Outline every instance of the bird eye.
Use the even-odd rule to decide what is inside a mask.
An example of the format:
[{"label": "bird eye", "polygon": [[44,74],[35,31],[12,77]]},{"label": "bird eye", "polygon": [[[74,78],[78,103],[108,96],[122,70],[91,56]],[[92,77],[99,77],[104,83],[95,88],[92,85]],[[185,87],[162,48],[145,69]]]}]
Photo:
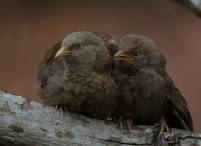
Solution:
[{"label": "bird eye", "polygon": [[79,49],[81,48],[81,44],[77,43],[77,44],[72,45],[72,48]]},{"label": "bird eye", "polygon": [[139,51],[138,53],[137,51],[134,55],[135,57],[139,57],[140,55]]}]

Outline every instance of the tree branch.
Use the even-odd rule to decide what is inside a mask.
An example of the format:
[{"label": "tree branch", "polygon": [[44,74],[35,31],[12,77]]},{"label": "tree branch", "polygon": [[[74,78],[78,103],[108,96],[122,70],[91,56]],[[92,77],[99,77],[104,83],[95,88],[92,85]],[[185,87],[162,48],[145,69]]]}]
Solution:
[{"label": "tree branch", "polygon": [[117,146],[122,145],[128,146],[129,145],[155,145],[156,143],[160,143],[160,145],[176,144],[184,146],[195,145],[201,145],[201,135],[185,131],[173,129],[169,132],[164,134],[160,140],[157,140],[157,130],[152,129],[151,127],[141,126],[136,126],[133,131],[129,133],[125,130],[121,131],[118,125],[114,123],[107,125],[102,121],[94,119],[89,118],[78,114],[74,114],[66,112],[64,114],[64,119],[60,119],[58,112],[56,111],[54,107],[45,106],[39,103],[25,99],[25,98],[0,91],[0,146],[53,146],[80,145],[82,146],[87,145],[100,146],[113,145]]},{"label": "tree branch", "polygon": [[186,7],[192,11],[197,15],[200,17],[201,17],[201,0],[173,0],[181,4]]}]

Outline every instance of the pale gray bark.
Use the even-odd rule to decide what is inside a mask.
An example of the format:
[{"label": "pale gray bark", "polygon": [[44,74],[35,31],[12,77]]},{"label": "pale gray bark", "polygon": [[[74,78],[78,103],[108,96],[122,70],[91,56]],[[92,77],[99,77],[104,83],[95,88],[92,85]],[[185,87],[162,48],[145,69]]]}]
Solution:
[{"label": "pale gray bark", "polygon": [[201,135],[185,131],[173,129],[168,133],[165,133],[161,139],[157,141],[157,134],[157,130],[153,130],[151,127],[141,126],[136,126],[130,133],[125,130],[120,130],[119,125],[114,123],[107,126],[103,121],[88,118],[84,116],[78,114],[74,114],[66,112],[64,114],[64,119],[62,119],[57,112],[54,107],[45,106],[39,103],[32,101],[26,100],[25,98],[0,91],[0,146],[55,146],[78,145],[85,146],[83,145],[101,146],[105,146],[112,145],[110,146],[144,145],[168,145],[168,144],[185,146],[196,145],[194,146],[201,145]]},{"label": "pale gray bark", "polygon": [[201,0],[173,0],[183,5],[188,8],[196,14],[201,17]]}]

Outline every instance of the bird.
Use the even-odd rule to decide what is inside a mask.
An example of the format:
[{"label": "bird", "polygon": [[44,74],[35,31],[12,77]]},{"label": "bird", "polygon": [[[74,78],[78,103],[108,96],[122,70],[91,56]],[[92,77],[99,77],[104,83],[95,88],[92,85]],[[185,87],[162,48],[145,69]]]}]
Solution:
[{"label": "bird", "polygon": [[154,127],[158,125],[160,127],[159,136],[170,129],[167,127],[170,127],[193,131],[193,124],[186,100],[182,95],[180,91],[176,88],[174,83],[168,74],[166,70],[166,66],[167,62],[165,57],[155,43],[149,38],[145,36],[133,34],[128,34],[120,39],[119,47],[119,51],[114,55],[114,64],[113,77],[118,86],[121,93],[120,103],[119,110],[120,116],[126,119],[133,125],[133,123],[143,125],[155,125]]},{"label": "bird", "polygon": [[101,38],[94,34],[90,32],[84,31],[79,31],[68,34],[61,42],[56,44],[53,48],[47,51],[42,60],[39,66],[38,71],[37,80],[39,84],[39,95],[45,104],[53,106],[67,107],[70,112],[79,113],[91,117],[106,120],[108,119],[111,120],[113,112],[116,108],[117,104],[116,95],[117,86],[114,81],[111,75],[113,59],[108,50],[104,42]]},{"label": "bird", "polygon": [[[43,86],[45,83],[47,79],[46,78],[53,72],[47,70],[55,70],[59,68],[64,69],[63,63],[60,62],[62,61],[54,60],[54,54],[60,49],[62,41],[58,41],[53,47],[47,51],[42,60],[40,63],[38,71],[39,70],[37,75],[37,79],[41,85],[39,86]],[[118,48],[119,38],[118,38],[115,36],[109,35],[108,33],[100,32],[93,32],[93,34],[94,34],[102,39],[108,50],[111,56],[115,56],[114,55],[118,50]],[[58,65],[53,65],[56,61]]]}]

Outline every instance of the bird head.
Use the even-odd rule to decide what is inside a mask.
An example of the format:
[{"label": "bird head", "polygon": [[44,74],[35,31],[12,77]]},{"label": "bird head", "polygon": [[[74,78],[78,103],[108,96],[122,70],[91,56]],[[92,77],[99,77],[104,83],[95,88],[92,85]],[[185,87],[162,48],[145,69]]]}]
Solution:
[{"label": "bird head", "polygon": [[153,68],[158,67],[162,68],[161,67],[165,68],[166,64],[166,62],[165,58],[161,53],[160,51],[151,39],[148,38],[143,36],[130,34],[131,35],[127,35],[120,40],[119,50],[114,56],[114,60],[117,67],[118,68],[123,68],[121,67],[128,68],[133,67],[137,69],[139,68],[146,67],[151,67]]},{"label": "bird head", "polygon": [[70,66],[72,68],[83,69],[93,69],[95,66],[104,64],[103,58],[106,59],[109,57],[109,53],[102,39],[92,33],[84,31],[78,31],[80,32],[75,32],[68,35],[63,39],[61,47],[56,53],[55,55],[55,59],[61,57],[63,57],[66,63],[66,65]]}]

